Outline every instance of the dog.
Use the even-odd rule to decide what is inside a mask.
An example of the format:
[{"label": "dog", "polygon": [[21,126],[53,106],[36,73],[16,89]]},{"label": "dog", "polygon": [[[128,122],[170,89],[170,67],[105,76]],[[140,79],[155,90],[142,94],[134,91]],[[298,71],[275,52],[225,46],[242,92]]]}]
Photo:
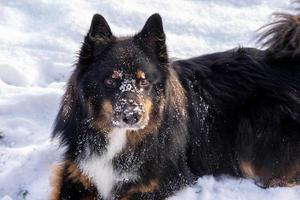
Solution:
[{"label": "dog", "polygon": [[219,175],[226,174],[237,177],[253,178],[260,187],[291,186],[299,184],[300,172],[300,15],[278,14],[278,20],[270,25],[260,39],[267,46],[265,50],[250,48],[238,48],[184,60],[171,61],[168,56],[162,20],[159,14],[151,15],[140,32],[131,37],[115,37],[103,16],[95,14],[80,51],[76,67],[69,80],[55,123],[53,138],[59,138],[62,145],[67,146],[63,161],[56,169],[53,180],[53,189],[50,200],[85,199],[156,200],[165,199],[204,175]]}]

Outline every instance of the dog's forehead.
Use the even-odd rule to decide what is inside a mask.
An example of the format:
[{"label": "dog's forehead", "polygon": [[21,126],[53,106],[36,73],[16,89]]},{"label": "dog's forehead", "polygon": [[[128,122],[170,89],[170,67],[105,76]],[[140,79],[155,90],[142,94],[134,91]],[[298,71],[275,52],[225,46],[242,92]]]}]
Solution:
[{"label": "dog's forehead", "polygon": [[111,72],[111,77],[114,79],[124,80],[135,79],[145,79],[146,77],[146,73],[142,69],[132,70],[117,69],[113,69],[112,74]]},{"label": "dog's forehead", "polygon": [[99,57],[99,60],[95,66],[99,69],[106,69],[107,71],[106,75],[110,74],[112,78],[122,79],[130,77],[140,79],[146,78],[148,75],[153,74],[156,70],[155,64],[151,61],[149,57],[145,55],[145,53],[141,50],[139,46],[129,39],[123,40],[118,40],[113,44],[110,47],[107,52],[103,55]]},{"label": "dog's forehead", "polygon": [[110,51],[110,56],[114,59],[115,65],[115,66],[126,69],[135,68],[139,67],[142,65],[146,65],[150,63],[149,59],[144,54],[142,51],[132,40],[127,39],[125,40],[121,40],[116,42],[112,47]]}]

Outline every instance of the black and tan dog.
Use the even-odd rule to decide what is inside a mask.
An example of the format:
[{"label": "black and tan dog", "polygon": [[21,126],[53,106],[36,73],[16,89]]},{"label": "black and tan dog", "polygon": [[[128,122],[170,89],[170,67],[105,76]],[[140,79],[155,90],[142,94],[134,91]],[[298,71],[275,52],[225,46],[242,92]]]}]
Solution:
[{"label": "black and tan dog", "polygon": [[132,37],[116,38],[112,33],[105,19],[97,13],[93,18],[90,29],[83,43],[76,68],[69,81],[55,125],[54,137],[59,137],[62,144],[67,147],[63,162],[56,170],[51,199],[56,200],[78,199],[83,200],[91,199],[152,200],[165,199],[176,191],[196,180],[200,176],[210,174],[214,175],[227,174],[235,176],[254,178],[262,187],[277,186],[289,186],[299,183],[300,163],[300,16],[283,14],[278,19],[263,36],[268,46],[267,50],[240,48],[185,60],[169,61],[161,18],[158,14],[152,15],[139,33]]}]

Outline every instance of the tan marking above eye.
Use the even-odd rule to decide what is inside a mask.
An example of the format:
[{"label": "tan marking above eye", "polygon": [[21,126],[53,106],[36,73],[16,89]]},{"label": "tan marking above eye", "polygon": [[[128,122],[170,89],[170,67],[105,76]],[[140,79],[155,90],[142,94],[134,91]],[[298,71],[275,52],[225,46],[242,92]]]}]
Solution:
[{"label": "tan marking above eye", "polygon": [[111,77],[114,79],[121,79],[123,75],[123,73],[122,72],[118,70],[114,70]]},{"label": "tan marking above eye", "polygon": [[144,72],[140,70],[137,70],[136,74],[136,78],[139,79],[145,79],[146,77]]}]

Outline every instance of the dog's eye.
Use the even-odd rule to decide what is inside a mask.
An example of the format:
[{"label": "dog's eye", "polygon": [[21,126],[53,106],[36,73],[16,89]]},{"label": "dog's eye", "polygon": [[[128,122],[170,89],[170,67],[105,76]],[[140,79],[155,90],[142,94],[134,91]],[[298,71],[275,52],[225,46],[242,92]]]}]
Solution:
[{"label": "dog's eye", "polygon": [[150,82],[146,79],[141,79],[140,82],[140,87],[143,87],[144,88],[149,86],[150,84]]},{"label": "dog's eye", "polygon": [[111,78],[106,78],[104,81],[104,83],[107,87],[112,88],[116,87],[117,84],[115,80]]}]

